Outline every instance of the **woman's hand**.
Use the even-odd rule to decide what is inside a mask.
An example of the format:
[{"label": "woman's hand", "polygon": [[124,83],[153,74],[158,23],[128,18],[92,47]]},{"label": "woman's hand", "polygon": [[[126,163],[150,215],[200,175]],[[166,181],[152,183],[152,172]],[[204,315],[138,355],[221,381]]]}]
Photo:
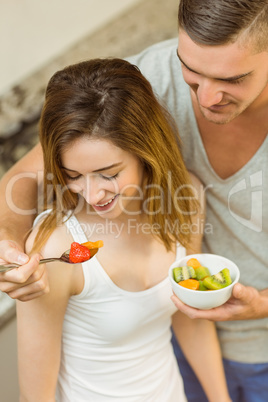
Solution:
[{"label": "woman's hand", "polygon": [[36,254],[30,258],[23,252],[18,244],[13,241],[3,240],[0,243],[0,263],[19,263],[21,266],[5,272],[0,272],[0,290],[8,294],[11,298],[20,300],[21,301],[25,301],[33,299],[49,292],[49,288],[48,279],[45,267],[45,265],[39,265],[40,255]]}]

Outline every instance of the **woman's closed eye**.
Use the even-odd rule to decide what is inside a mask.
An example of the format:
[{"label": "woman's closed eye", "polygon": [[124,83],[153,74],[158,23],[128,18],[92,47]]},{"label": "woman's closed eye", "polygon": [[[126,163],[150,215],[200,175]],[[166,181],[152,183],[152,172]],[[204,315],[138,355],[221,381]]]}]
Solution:
[{"label": "woman's closed eye", "polygon": [[[75,181],[81,178],[83,176],[80,174],[75,176],[71,176],[65,172],[65,177],[66,175],[67,180],[74,181]],[[118,173],[115,174],[111,176],[107,176],[102,174],[100,174],[100,177],[104,179],[110,181],[108,180],[113,180],[117,178],[118,174]]]},{"label": "woman's closed eye", "polygon": [[117,178],[119,173],[115,173],[117,174],[110,176],[106,176],[102,174],[100,175],[103,179],[108,180],[112,180]]},{"label": "woman's closed eye", "polygon": [[82,177],[82,175],[80,174],[75,176],[71,176],[65,172],[65,177],[68,179],[66,180],[75,181]]}]

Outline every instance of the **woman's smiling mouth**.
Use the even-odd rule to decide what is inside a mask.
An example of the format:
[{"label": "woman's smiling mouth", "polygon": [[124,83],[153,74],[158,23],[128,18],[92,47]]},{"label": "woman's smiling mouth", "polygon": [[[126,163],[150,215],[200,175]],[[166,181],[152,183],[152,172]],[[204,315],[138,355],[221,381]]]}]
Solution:
[{"label": "woman's smiling mouth", "polygon": [[119,194],[116,194],[115,196],[108,201],[102,204],[96,204],[93,206],[95,210],[99,211],[103,211],[109,209],[110,209],[111,205],[116,198]]}]

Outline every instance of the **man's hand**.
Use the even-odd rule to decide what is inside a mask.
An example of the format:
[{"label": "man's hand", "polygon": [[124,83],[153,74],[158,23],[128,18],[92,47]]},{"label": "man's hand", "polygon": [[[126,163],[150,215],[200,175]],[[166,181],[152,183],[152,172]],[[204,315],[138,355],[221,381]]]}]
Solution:
[{"label": "man's hand", "polygon": [[7,240],[3,240],[1,241],[0,242],[0,264],[5,263],[16,263],[20,265],[26,264],[29,260],[29,257],[23,252],[21,248],[15,241]]},{"label": "man's hand", "polygon": [[239,320],[256,319],[268,317],[268,294],[267,290],[259,291],[252,287],[246,287],[239,283],[234,285],[232,296],[226,303],[221,306],[208,310],[201,310],[187,306],[183,303],[174,294],[171,298],[177,309],[193,319],[198,318],[207,319],[213,321],[224,321]]},{"label": "man's hand", "polygon": [[21,301],[25,301],[33,299],[49,292],[48,280],[46,270],[44,265],[39,265],[40,255],[36,254],[30,258],[25,254],[22,251],[18,244],[12,241],[2,240],[0,243],[0,263],[16,263],[21,264],[21,267],[4,272],[0,272],[0,290],[8,294],[11,298],[20,300]]}]

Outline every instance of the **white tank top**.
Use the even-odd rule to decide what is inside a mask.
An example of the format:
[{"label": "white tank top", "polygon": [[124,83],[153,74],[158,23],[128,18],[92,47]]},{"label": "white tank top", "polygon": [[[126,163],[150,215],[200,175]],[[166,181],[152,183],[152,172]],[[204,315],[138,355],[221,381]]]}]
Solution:
[{"label": "white tank top", "polygon": [[[97,402],[101,401],[148,402],[186,402],[182,381],[170,342],[171,336],[170,330],[171,316],[176,310],[170,299],[172,293],[168,277],[153,287],[144,291],[130,292],[122,289],[115,285],[100,264],[95,256],[89,261],[82,264],[84,276],[84,288],[80,294],[70,297],[63,324],[62,341],[61,364],[58,378],[57,395],[57,401],[64,402]],[[88,241],[79,223],[75,217],[71,217],[66,223],[74,241],[80,242]],[[177,258],[185,256],[185,249],[179,245]]]}]

